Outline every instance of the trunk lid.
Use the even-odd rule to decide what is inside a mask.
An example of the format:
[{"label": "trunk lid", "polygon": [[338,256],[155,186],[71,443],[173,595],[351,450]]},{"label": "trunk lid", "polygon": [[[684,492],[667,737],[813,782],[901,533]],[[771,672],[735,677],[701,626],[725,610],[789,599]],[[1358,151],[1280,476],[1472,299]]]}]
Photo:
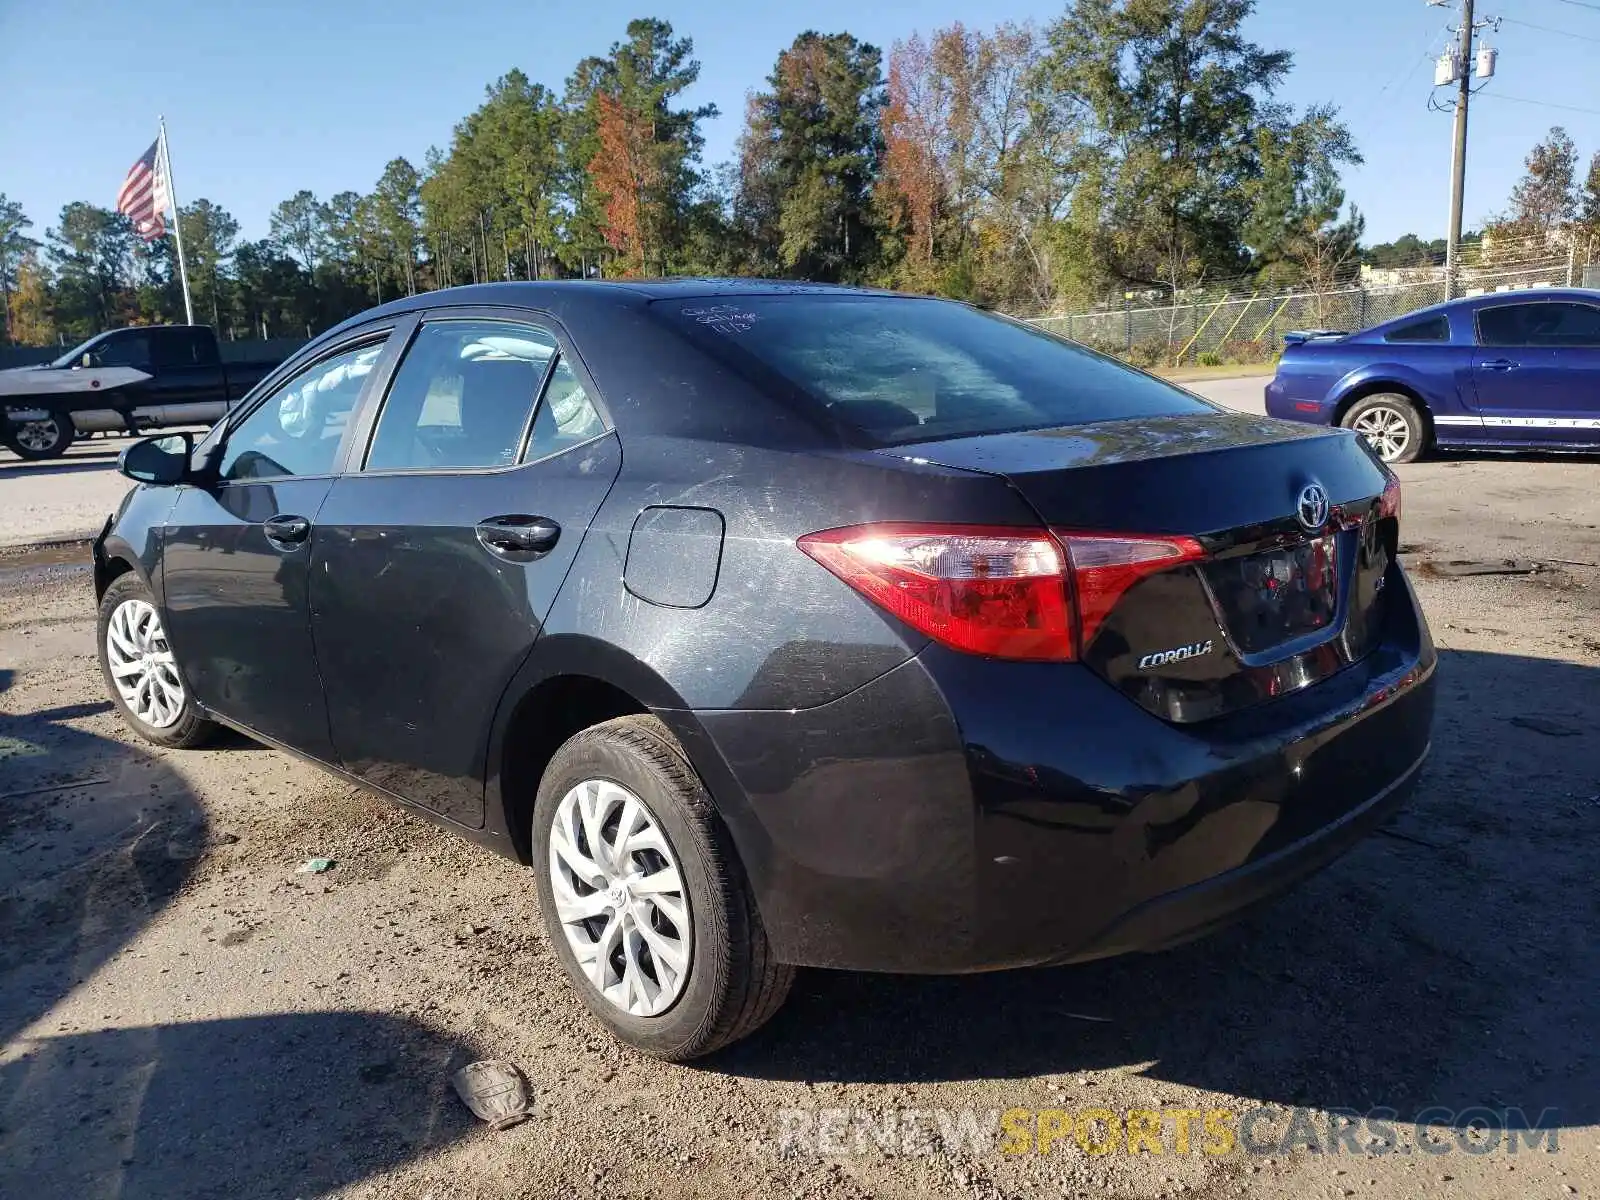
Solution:
[{"label": "trunk lid", "polygon": [[1049,527],[1068,540],[1073,533],[1182,536],[1198,540],[1206,557],[1145,576],[1122,593],[1081,652],[1084,663],[1152,713],[1181,723],[1219,716],[1316,683],[1366,654],[1376,645],[1383,623],[1386,582],[1398,543],[1398,521],[1380,512],[1388,475],[1352,434],[1240,414],[1219,412],[1124,419],[1076,426],[917,443],[884,451],[948,466],[1006,477]]}]

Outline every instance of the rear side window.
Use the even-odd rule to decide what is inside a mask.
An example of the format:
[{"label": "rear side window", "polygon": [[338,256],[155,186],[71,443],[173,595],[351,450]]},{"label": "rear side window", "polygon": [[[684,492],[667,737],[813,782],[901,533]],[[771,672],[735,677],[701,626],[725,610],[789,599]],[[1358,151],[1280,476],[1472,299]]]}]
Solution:
[{"label": "rear side window", "polygon": [[728,364],[772,371],[809,394],[835,416],[887,444],[1068,425],[1121,418],[1214,411],[1207,404],[1178,389],[1075,344],[1026,326],[949,302],[891,297],[787,295],[658,302],[654,307],[687,336]]},{"label": "rear side window", "polygon": [[586,389],[566,360],[557,361],[536,415],[526,456],[529,461],[543,458],[596,436],[604,430],[603,422]]},{"label": "rear side window", "polygon": [[537,327],[508,322],[473,320],[446,320],[424,324],[401,362],[384,404],[365,465],[366,470],[442,470],[504,467],[517,461],[534,403],[558,346],[552,334]]},{"label": "rear side window", "polygon": [[1385,336],[1385,341],[1391,343],[1408,343],[1449,342],[1450,332],[1448,319],[1443,313],[1435,316],[1407,323],[1391,330]]},{"label": "rear side window", "polygon": [[201,363],[200,345],[201,339],[196,332],[187,328],[173,328],[152,330],[152,349],[154,365],[160,368],[178,368],[195,366]]},{"label": "rear side window", "polygon": [[1477,317],[1480,344],[1488,346],[1600,347],[1600,307],[1570,302],[1539,302],[1497,306],[1480,310]]}]

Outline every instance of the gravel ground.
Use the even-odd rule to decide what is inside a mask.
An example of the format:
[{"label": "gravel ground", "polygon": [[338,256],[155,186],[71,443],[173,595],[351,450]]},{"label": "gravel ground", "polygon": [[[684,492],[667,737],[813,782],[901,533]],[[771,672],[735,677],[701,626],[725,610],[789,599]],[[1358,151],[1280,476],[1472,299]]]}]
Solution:
[{"label": "gravel ground", "polygon": [[[237,739],[205,752],[164,753],[135,745],[106,702],[94,662],[91,585],[78,549],[0,558],[0,1196],[57,1197],[967,1196],[1562,1197],[1600,1190],[1600,1069],[1594,1056],[1600,803],[1600,499],[1593,462],[1454,460],[1405,467],[1407,558],[1443,653],[1435,758],[1413,803],[1390,828],[1274,906],[1203,942],[1162,954],[1065,969],[943,980],[805,971],[786,1010],[754,1038],[694,1067],[667,1067],[621,1050],[581,1017],[540,928],[531,875],[290,758]],[[1367,1153],[1177,1153],[1089,1156],[1069,1138],[1047,1154],[1011,1155],[957,1136],[912,1144],[781,1137],[841,1109],[882,1123],[909,1109],[989,1114],[1014,1108],[1252,1110],[1265,1105],[1267,1139],[1287,1129],[1292,1107],[1339,1108],[1549,1110],[1559,1149],[1425,1155],[1407,1123]],[[516,1061],[535,1086],[537,1119],[501,1134],[473,1121],[447,1087],[453,1068],[485,1055]],[[324,876],[295,873],[313,855],[338,861]]]},{"label": "gravel ground", "polygon": [[22,461],[8,451],[0,450],[0,547],[24,545],[53,539],[81,537],[96,533],[130,484],[114,470],[117,457],[130,441],[120,437],[98,437],[75,443],[63,457],[37,462]]}]

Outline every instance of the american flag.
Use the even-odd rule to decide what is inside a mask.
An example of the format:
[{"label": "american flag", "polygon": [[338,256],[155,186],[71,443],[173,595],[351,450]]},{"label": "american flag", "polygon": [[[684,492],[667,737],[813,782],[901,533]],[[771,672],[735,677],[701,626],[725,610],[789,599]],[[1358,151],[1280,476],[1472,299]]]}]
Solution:
[{"label": "american flag", "polygon": [[148,243],[166,234],[164,214],[170,203],[168,184],[160,162],[159,139],[131,167],[117,197],[116,210],[128,216],[133,223],[137,233]]}]

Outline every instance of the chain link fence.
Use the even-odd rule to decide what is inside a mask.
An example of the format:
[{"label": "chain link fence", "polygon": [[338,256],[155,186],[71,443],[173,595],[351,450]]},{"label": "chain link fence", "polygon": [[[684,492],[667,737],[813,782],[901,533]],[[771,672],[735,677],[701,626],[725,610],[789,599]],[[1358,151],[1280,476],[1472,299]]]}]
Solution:
[{"label": "chain link fence", "polygon": [[[1406,272],[1424,277],[1382,286],[1348,286],[1329,291],[1249,292],[1229,291],[1194,297],[1175,305],[1110,307],[1090,312],[1030,318],[1031,322],[1059,334],[1146,365],[1194,363],[1211,357],[1231,362],[1268,362],[1275,358],[1287,331],[1311,329],[1361,330],[1446,300],[1443,268]],[[1465,296],[1484,292],[1587,283],[1595,269],[1578,267],[1565,253],[1559,258],[1500,266],[1473,267],[1458,272],[1458,294]]]}]

